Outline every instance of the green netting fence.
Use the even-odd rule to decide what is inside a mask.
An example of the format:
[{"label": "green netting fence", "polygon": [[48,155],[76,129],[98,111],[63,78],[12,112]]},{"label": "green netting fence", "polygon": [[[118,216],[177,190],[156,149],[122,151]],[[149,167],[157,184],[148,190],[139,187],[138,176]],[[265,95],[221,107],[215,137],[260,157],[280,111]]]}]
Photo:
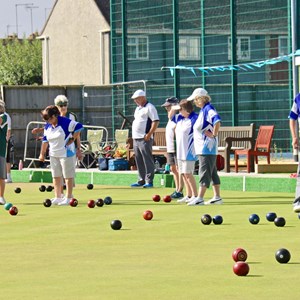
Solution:
[{"label": "green netting fence", "polygon": [[[291,60],[250,68],[244,68],[237,70],[214,70],[204,71],[196,68],[242,65],[283,56],[291,53],[291,9],[289,0],[177,0],[126,0],[111,0],[111,65],[112,83],[146,80],[147,98],[157,106],[161,120],[160,128],[166,125],[167,120],[165,112],[160,106],[168,96],[176,96],[182,100],[191,94],[194,88],[201,86],[206,88],[211,96],[213,104],[221,115],[223,126],[246,125],[254,122],[257,128],[261,125],[275,124],[274,147],[283,152],[290,152],[291,144],[288,121],[288,115],[293,97],[292,64]],[[120,87],[112,88],[114,115],[119,110],[130,118],[136,106],[129,98],[136,87],[129,84],[123,87],[120,93]],[[175,68],[173,73],[161,67],[173,67],[184,66],[181,70]],[[192,67],[193,71],[187,68]]]}]

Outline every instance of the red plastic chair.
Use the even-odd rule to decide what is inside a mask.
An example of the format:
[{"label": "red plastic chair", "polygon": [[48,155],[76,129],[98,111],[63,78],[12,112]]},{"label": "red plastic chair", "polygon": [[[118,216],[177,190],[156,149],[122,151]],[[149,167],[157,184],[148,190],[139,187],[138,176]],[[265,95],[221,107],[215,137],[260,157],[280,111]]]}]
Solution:
[{"label": "red plastic chair", "polygon": [[250,173],[250,167],[251,157],[254,156],[256,164],[258,164],[258,157],[261,156],[266,156],[268,164],[270,164],[270,153],[271,143],[274,132],[274,125],[270,125],[272,126],[260,126],[259,129],[254,150],[253,149],[235,150],[235,172],[238,172],[238,160],[240,155],[246,155],[247,159],[247,172]]}]

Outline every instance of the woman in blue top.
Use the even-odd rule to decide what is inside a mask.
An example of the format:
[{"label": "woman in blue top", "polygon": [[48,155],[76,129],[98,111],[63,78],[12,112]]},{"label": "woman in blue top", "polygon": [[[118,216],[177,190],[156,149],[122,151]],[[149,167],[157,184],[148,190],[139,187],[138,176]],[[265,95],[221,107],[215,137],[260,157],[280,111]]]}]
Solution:
[{"label": "woman in blue top", "polygon": [[201,109],[197,120],[194,126],[194,143],[196,154],[199,160],[199,190],[197,199],[188,205],[200,205],[204,203],[204,196],[207,188],[209,188],[211,181],[215,196],[204,204],[222,204],[222,199],[220,196],[220,180],[216,166],[216,158],[218,151],[218,139],[217,137],[220,126],[221,119],[214,107],[210,103],[211,99],[206,90],[198,87],[188,99],[189,100],[194,100],[194,104]]},{"label": "woman in blue top", "polygon": [[176,123],[175,133],[176,141],[176,153],[177,157],[178,165],[179,176],[183,176],[185,184],[186,192],[186,196],[181,199],[177,200],[177,202],[182,203],[188,203],[196,198],[197,192],[197,188],[195,179],[193,174],[194,172],[195,162],[197,159],[195,153],[193,131],[193,127],[199,115],[193,111],[193,104],[185,99],[180,101],[178,109],[179,109],[179,115],[175,115],[171,120]]},{"label": "woman in blue top", "polygon": [[[77,138],[83,128],[82,124],[64,117],[60,117],[60,112],[56,106],[52,105],[45,108],[42,113],[43,120],[47,122],[44,129],[43,141],[39,158],[39,160],[44,161],[47,148],[49,144],[50,165],[52,174],[55,193],[55,198],[52,199],[52,204],[64,205],[68,205],[72,197],[73,184],[75,173],[74,156],[76,155],[76,151],[74,142]],[[61,198],[61,187],[62,183],[61,179],[62,175],[65,179],[66,183],[66,197]]]}]

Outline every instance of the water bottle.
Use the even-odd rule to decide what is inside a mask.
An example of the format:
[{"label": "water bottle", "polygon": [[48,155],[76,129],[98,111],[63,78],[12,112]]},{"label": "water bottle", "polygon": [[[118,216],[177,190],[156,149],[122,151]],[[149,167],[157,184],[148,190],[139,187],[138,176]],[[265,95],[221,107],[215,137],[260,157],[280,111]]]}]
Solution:
[{"label": "water bottle", "polygon": [[164,175],[162,173],[161,182],[160,180],[161,186],[163,186],[165,185],[164,179]]},{"label": "water bottle", "polygon": [[298,148],[293,148],[293,157],[295,162],[298,162]]},{"label": "water bottle", "polygon": [[21,170],[23,169],[23,161],[21,160],[20,159],[18,169]]}]

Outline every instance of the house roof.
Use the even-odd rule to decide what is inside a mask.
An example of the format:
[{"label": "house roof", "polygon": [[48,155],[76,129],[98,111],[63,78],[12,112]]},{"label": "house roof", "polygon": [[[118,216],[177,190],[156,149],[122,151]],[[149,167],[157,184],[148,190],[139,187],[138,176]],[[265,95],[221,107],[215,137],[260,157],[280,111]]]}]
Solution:
[{"label": "house roof", "polygon": [[[108,24],[110,24],[110,0],[94,0],[95,2],[95,3],[99,9],[99,10],[104,17]],[[40,34],[42,35],[54,10],[56,5],[59,0],[56,0],[48,17]]]},{"label": "house roof", "polygon": [[109,25],[110,23],[110,0],[95,0],[95,2],[106,20]]}]

